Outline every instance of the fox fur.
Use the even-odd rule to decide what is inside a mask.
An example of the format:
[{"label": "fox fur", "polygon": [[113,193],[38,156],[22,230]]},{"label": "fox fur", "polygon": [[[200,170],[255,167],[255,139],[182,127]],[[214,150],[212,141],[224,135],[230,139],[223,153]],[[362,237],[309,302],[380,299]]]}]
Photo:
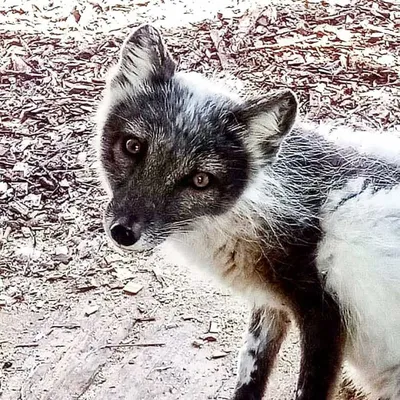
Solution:
[{"label": "fox fur", "polygon": [[323,400],[333,398],[342,362],[346,359],[371,399],[400,400],[400,139],[390,134],[355,134],[347,129],[307,126],[298,120],[296,95],[289,89],[253,98],[243,98],[225,91],[198,75],[176,71],[176,64],[167,49],[159,31],[150,25],[142,25],[131,33],[123,45],[120,58],[109,79],[98,118],[99,156],[103,180],[110,197],[104,220],[105,229],[115,244],[128,251],[139,251],[152,248],[166,241],[187,257],[189,265],[195,264],[248,298],[253,305],[247,337],[240,354],[237,386],[232,398],[236,400],[261,400],[281,344],[285,337],[290,319],[300,328],[302,356],[296,396],[297,400]]}]

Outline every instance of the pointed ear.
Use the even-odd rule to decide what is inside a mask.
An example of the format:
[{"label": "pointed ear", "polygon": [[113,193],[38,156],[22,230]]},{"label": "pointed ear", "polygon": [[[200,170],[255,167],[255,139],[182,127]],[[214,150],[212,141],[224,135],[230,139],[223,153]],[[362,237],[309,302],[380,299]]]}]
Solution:
[{"label": "pointed ear", "polygon": [[248,133],[246,139],[252,149],[257,150],[257,153],[264,159],[274,158],[278,151],[281,143],[286,134],[290,132],[296,119],[298,108],[298,102],[294,93],[290,90],[286,90],[277,92],[261,98],[248,100],[242,107],[236,118],[248,127]]},{"label": "pointed ear", "polygon": [[172,57],[166,47],[160,32],[153,26],[146,24],[139,27],[132,31],[123,44],[118,65],[112,81],[117,81],[121,85],[130,84],[136,86],[142,84],[147,81],[156,80],[164,81],[170,79],[174,74],[176,65]]}]

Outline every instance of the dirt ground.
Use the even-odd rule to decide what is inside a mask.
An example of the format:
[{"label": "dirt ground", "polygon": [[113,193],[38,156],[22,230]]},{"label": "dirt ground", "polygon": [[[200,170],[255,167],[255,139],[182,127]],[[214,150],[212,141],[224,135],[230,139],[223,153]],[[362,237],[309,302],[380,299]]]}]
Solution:
[{"label": "dirt ground", "polygon": [[[208,75],[237,79],[243,88],[255,92],[284,87],[292,87],[300,97],[302,114],[313,120],[331,119],[357,127],[392,129],[400,124],[400,6],[397,0],[378,0],[336,1],[334,5],[323,1],[234,2],[229,0],[201,2],[156,0],[117,0],[64,2],[6,0],[0,6],[0,397],[6,400],[124,399],[128,400],[229,399],[235,382],[236,357],[246,323],[248,304],[190,268],[179,267],[159,253],[132,258],[118,252],[107,243],[101,224],[101,213],[105,200],[96,175],[93,118],[108,67],[115,62],[121,42],[131,28],[145,21],[156,21],[164,30],[169,44],[182,69],[200,71]],[[283,349],[267,397],[276,400],[291,399],[295,386],[299,355],[297,333],[293,331]],[[341,389],[340,399],[360,399],[349,389]]]}]

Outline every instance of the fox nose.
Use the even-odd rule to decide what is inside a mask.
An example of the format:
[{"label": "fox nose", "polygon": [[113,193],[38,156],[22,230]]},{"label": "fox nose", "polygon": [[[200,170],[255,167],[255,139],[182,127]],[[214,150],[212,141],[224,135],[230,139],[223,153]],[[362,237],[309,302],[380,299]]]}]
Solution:
[{"label": "fox nose", "polygon": [[141,234],[139,225],[134,227],[135,228],[128,227],[118,223],[111,226],[110,232],[112,239],[120,245],[125,246],[131,246],[135,244],[139,239]]}]

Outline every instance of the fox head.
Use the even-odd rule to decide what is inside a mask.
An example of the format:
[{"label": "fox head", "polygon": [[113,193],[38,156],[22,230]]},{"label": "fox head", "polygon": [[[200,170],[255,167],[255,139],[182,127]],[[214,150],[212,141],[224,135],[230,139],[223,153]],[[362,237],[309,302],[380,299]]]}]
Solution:
[{"label": "fox head", "polygon": [[104,221],[106,231],[116,245],[127,250],[141,250],[151,248],[159,244],[172,234],[190,231],[199,219],[216,217],[229,211],[236,203],[254,175],[261,168],[274,161],[283,138],[291,129],[297,113],[297,102],[293,93],[288,90],[251,99],[243,100],[218,90],[204,78],[176,71],[176,64],[167,49],[159,31],[150,25],[142,25],[130,34],[122,46],[119,62],[115,67],[108,82],[98,121],[100,165],[104,183],[110,195]]}]

